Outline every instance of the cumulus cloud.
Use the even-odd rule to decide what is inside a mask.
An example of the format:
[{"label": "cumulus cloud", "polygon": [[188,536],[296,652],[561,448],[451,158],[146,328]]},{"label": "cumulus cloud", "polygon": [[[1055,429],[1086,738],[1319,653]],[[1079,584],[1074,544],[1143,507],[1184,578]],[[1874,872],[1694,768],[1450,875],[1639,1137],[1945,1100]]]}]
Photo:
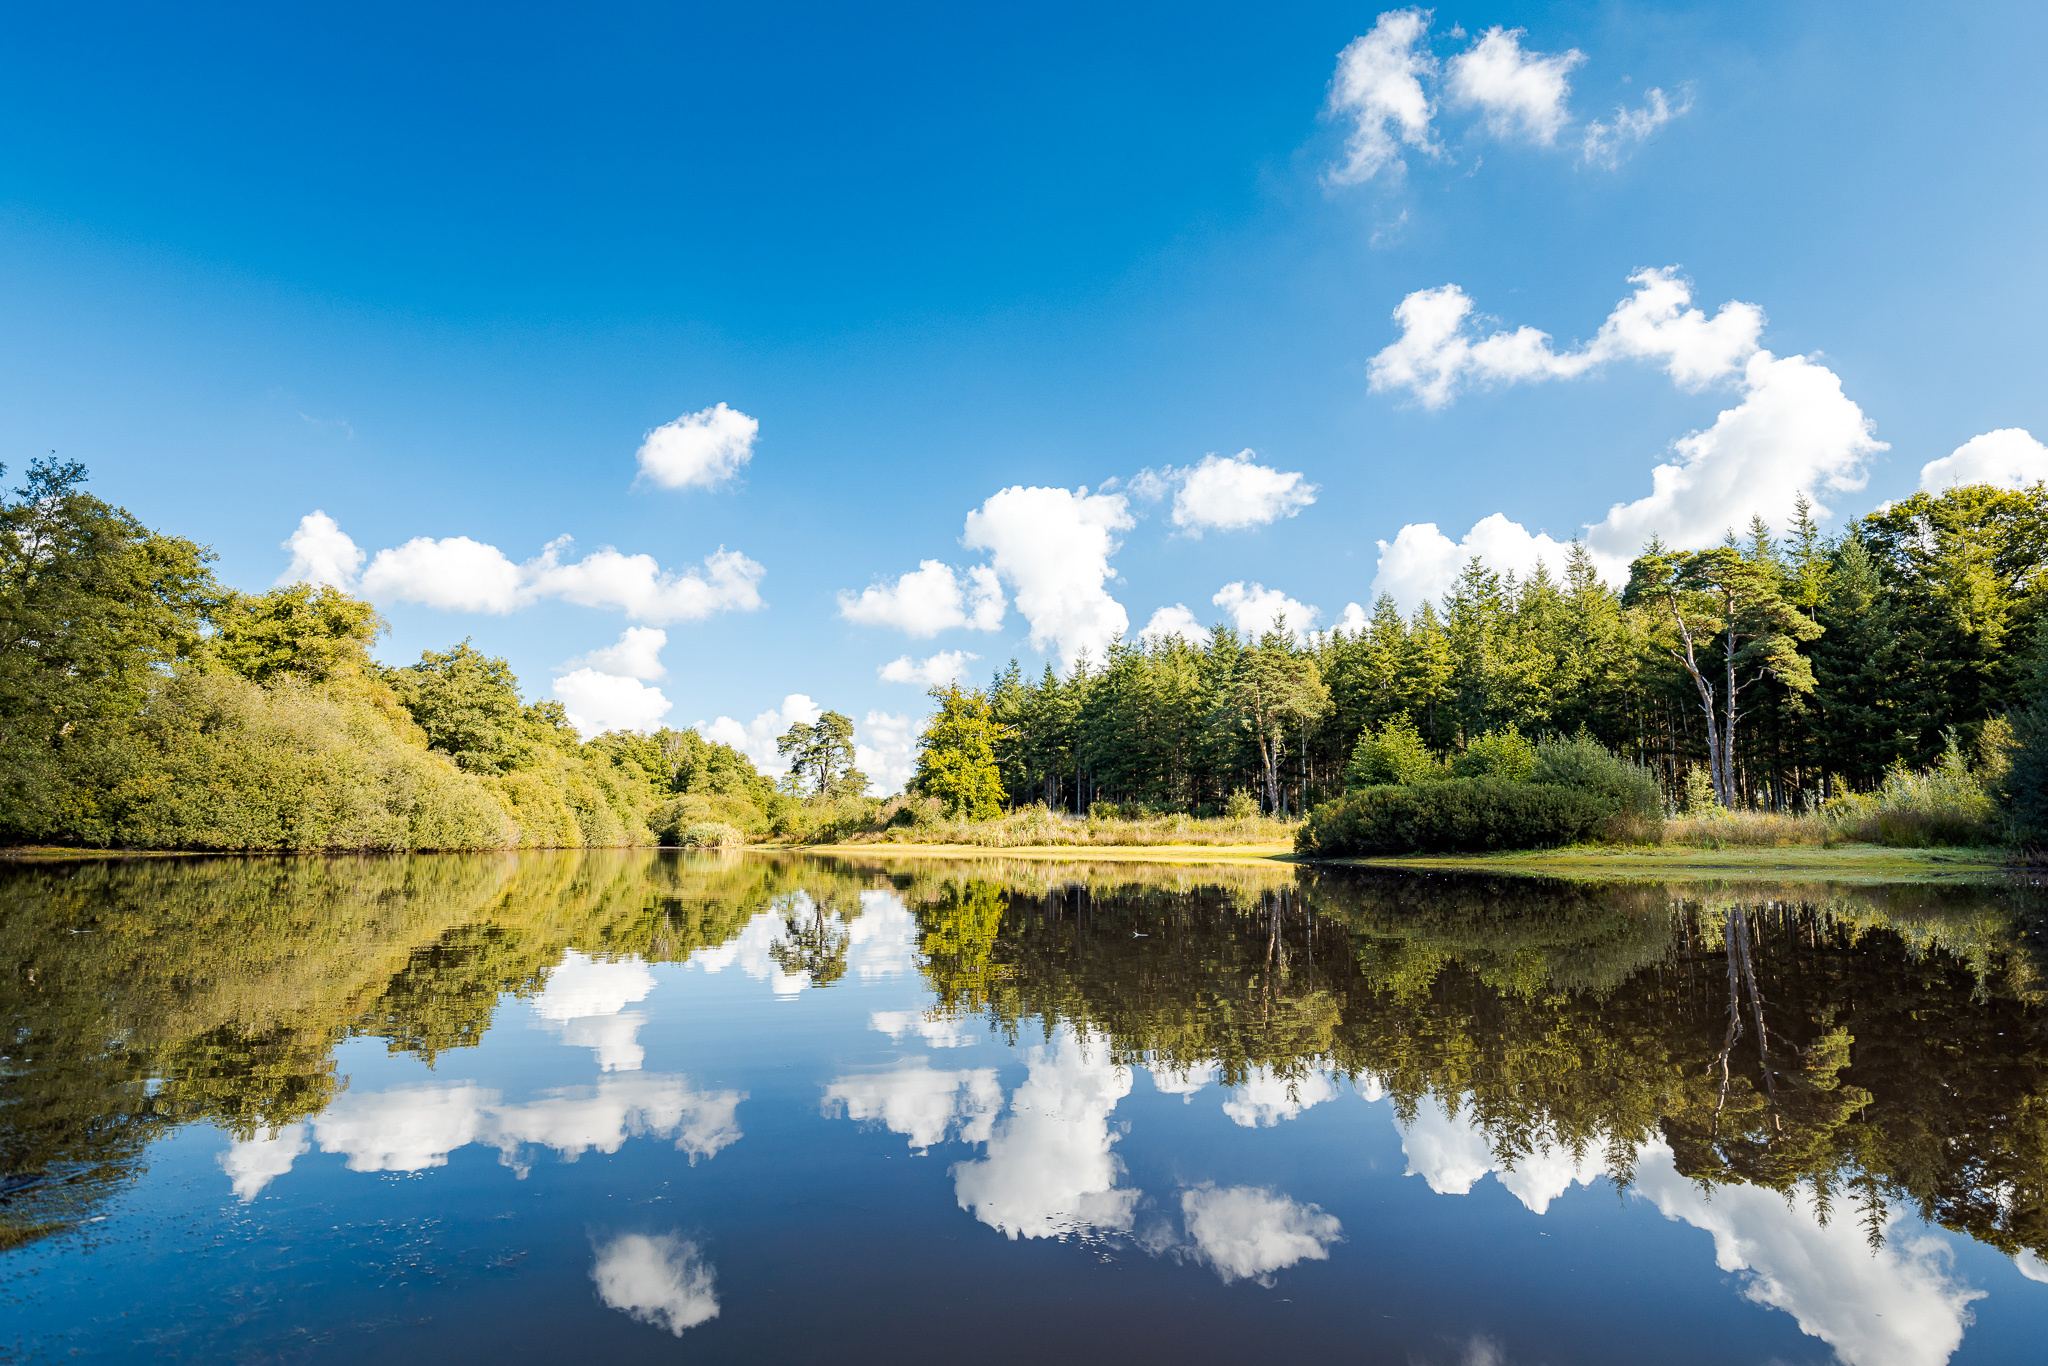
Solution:
[{"label": "cumulus cloud", "polygon": [[994,569],[975,565],[962,573],[936,559],[921,560],[919,569],[903,575],[892,583],[877,583],[856,594],[842,591],[838,596],[840,616],[859,624],[890,626],[918,638],[927,638],[949,628],[963,628],[992,631],[1000,628],[1007,606]]},{"label": "cumulus cloud", "polygon": [[694,728],[707,740],[728,745],[748,755],[758,770],[775,776],[787,771],[787,762],[776,751],[776,740],[796,723],[815,723],[824,710],[806,694],[786,695],[781,707],[760,713],[747,723],[722,715],[709,722],[699,720]]},{"label": "cumulus cloud", "polygon": [[872,1011],[869,1018],[869,1027],[890,1037],[892,1041],[898,1042],[915,1033],[927,1046],[941,1048],[967,1047],[977,1044],[979,1040],[965,1031],[959,1018],[914,1011]]},{"label": "cumulus cloud", "polygon": [[316,510],[302,517],[297,528],[281,547],[291,552],[291,564],[276,581],[276,586],[297,583],[324,585],[346,590],[353,588],[356,575],[367,555],[324,511]]},{"label": "cumulus cloud", "polygon": [[1223,1105],[1224,1113],[1237,1125],[1248,1128],[1274,1127],[1281,1121],[1295,1118],[1304,1110],[1337,1097],[1337,1087],[1327,1074],[1316,1073],[1296,1078],[1282,1078],[1263,1066],[1253,1069],[1243,1084],[1235,1088]]},{"label": "cumulus cloud", "polygon": [[565,662],[562,667],[567,669],[586,668],[621,677],[650,681],[665,678],[667,671],[658,657],[668,641],[666,632],[657,628],[628,627],[614,645],[595,650]]},{"label": "cumulus cloud", "polygon": [[[570,1162],[585,1151],[616,1152],[630,1136],[671,1137],[691,1161],[711,1156],[742,1137],[735,1111],[746,1094],[735,1091],[696,1092],[681,1075],[643,1074],[602,1080],[596,1087],[553,1090],[523,1102],[505,1103],[498,1092],[469,1083],[346,1094],[311,1121],[311,1137],[323,1152],[345,1154],[348,1170],[414,1172],[445,1165],[451,1152],[475,1142],[496,1147],[504,1164],[523,1178],[530,1166],[521,1154],[530,1146],[548,1147]],[[288,1169],[293,1154],[276,1145],[242,1157],[240,1144],[221,1163],[239,1181],[244,1167],[262,1166],[264,1182]]]},{"label": "cumulus cloud", "polygon": [[1212,602],[1226,613],[1240,634],[1255,637],[1273,628],[1284,617],[1287,626],[1297,638],[1305,637],[1320,614],[1320,609],[1293,599],[1279,590],[1266,588],[1260,584],[1239,581],[1224,585],[1212,598]]},{"label": "cumulus cloud", "polygon": [[[1378,571],[1372,587],[1373,597],[1386,592],[1408,612],[1447,590],[1468,560],[1476,555],[1497,572],[1511,572],[1526,580],[1540,561],[1554,572],[1563,566],[1569,547],[1545,534],[1532,534],[1500,513],[1486,517],[1455,543],[1433,523],[1404,525],[1393,542],[1379,541]],[[1339,623],[1354,631],[1364,624],[1365,612],[1355,604],[1346,610],[1358,609],[1356,624]]]},{"label": "cumulus cloud", "polygon": [[824,1113],[860,1121],[878,1122],[890,1131],[906,1137],[910,1148],[921,1153],[956,1132],[963,1143],[987,1142],[1003,1102],[994,1068],[941,1072],[919,1059],[882,1073],[838,1078],[825,1087]]},{"label": "cumulus cloud", "polygon": [[1194,466],[1143,471],[1132,481],[1132,492],[1141,497],[1160,497],[1170,490],[1174,493],[1170,516],[1173,525],[1198,538],[1205,529],[1234,530],[1264,525],[1293,515],[1314,502],[1318,489],[1299,472],[1284,472],[1254,462],[1255,452],[1248,449],[1235,456],[1207,455]]},{"label": "cumulus cloud", "polygon": [[1960,484],[1988,484],[2016,490],[2048,479],[2048,448],[2022,428],[2005,428],[1976,436],[1947,456],[1926,463],[1920,473],[1920,490],[1935,494]]},{"label": "cumulus cloud", "polygon": [[1530,326],[1474,338],[1468,325],[1475,317],[1471,299],[1455,283],[1409,293],[1393,313],[1402,335],[1373,358],[1368,368],[1372,390],[1407,389],[1429,409],[1446,407],[1462,384],[1573,379],[1616,359],[1639,358],[1661,362],[1679,387],[1692,390],[1735,375],[1757,352],[1765,315],[1757,305],[1731,300],[1711,317],[1691,305],[1691,285],[1672,268],[1640,270],[1629,278],[1636,291],[1616,306],[1593,339],[1579,348],[1557,352],[1549,334]]},{"label": "cumulus cloud", "polygon": [[776,999],[792,999],[813,984],[805,971],[788,972],[775,955],[782,943],[786,915],[809,916],[814,906],[807,894],[799,892],[788,898],[774,898],[768,909],[750,920],[738,935],[713,948],[698,950],[691,955],[690,962],[712,975],[732,966],[748,977],[767,982]]},{"label": "cumulus cloud", "polygon": [[915,771],[916,741],[923,724],[908,715],[869,709],[856,729],[856,766],[871,779],[871,789],[887,794],[901,789]]},{"label": "cumulus cloud", "polygon": [[627,1011],[626,1006],[644,999],[655,987],[655,979],[644,961],[630,958],[611,961],[598,960],[569,949],[550,974],[543,992],[531,1003],[535,1015],[545,1026],[558,1032],[566,1045],[592,1048],[601,1071],[639,1071],[644,1060],[644,1049],[637,1040],[638,1029],[646,1022],[643,1014]]},{"label": "cumulus cloud", "polygon": [[1226,1284],[1247,1278],[1269,1287],[1274,1283],[1274,1273],[1305,1260],[1326,1260],[1331,1246],[1341,1240],[1341,1222],[1316,1205],[1300,1203],[1266,1188],[1245,1186],[1221,1188],[1207,1185],[1184,1191],[1181,1202],[1185,1224],[1199,1259],[1209,1264]]},{"label": "cumulus cloud", "polygon": [[663,571],[651,555],[627,555],[610,548],[600,549],[573,563],[560,563],[559,553],[570,541],[565,536],[548,546],[541,557],[523,568],[527,592],[533,597],[554,597],[582,606],[618,608],[631,618],[659,624],[681,620],[700,620],[726,610],[755,611],[763,604],[757,587],[766,570],[740,552],[720,549],[704,559],[702,572],[695,568],[678,573]]},{"label": "cumulus cloud", "polygon": [[1347,603],[1333,629],[1354,635],[1364,630],[1368,623],[1370,617],[1358,602]]},{"label": "cumulus cloud", "polygon": [[882,681],[913,684],[923,687],[941,686],[959,681],[967,675],[967,662],[979,659],[976,654],[955,650],[938,652],[923,660],[914,660],[908,653],[879,667],[878,675]]},{"label": "cumulus cloud", "polygon": [[1942,1366],[1959,1347],[1972,1315],[1969,1305],[1985,1295],[1956,1278],[1948,1243],[1932,1233],[1910,1231],[1896,1206],[1885,1211],[1884,1243],[1873,1251],[1860,1221],[1837,1216],[1823,1223],[1811,1189],[1801,1187],[1788,1196],[1757,1186],[1734,1184],[1705,1191],[1676,1171],[1669,1149],[1657,1143],[1643,1154],[1634,1189],[1668,1217],[1712,1234],[1718,1270],[1739,1276],[1746,1299],[1791,1314],[1803,1333],[1827,1343],[1845,1366]]},{"label": "cumulus cloud", "polygon": [[410,602],[446,610],[505,614],[550,597],[579,605],[622,610],[629,617],[658,625],[680,620],[698,620],[725,610],[753,611],[763,606],[758,587],[766,569],[739,552],[722,548],[704,559],[702,570],[664,571],[652,556],[603,548],[571,563],[562,558],[572,539],[564,536],[547,545],[538,557],[519,565],[494,546],[459,536],[439,539],[420,537],[378,552],[361,575],[360,591],[374,600]]},{"label": "cumulus cloud", "polygon": [[601,1302],[624,1313],[635,1321],[659,1328],[679,1337],[688,1329],[715,1318],[719,1312],[712,1268],[704,1261],[697,1244],[674,1235],[652,1236],[628,1233],[598,1247],[592,1273]]},{"label": "cumulus cloud", "polygon": [[1350,42],[1340,53],[1327,107],[1332,115],[1351,120],[1344,164],[1331,168],[1326,179],[1335,184],[1359,184],[1390,168],[1396,177],[1406,169],[1399,152],[1402,144],[1435,157],[1442,153],[1430,130],[1434,107],[1421,82],[1438,70],[1435,59],[1422,44],[1430,22],[1429,11],[1411,8],[1379,14],[1372,31]]},{"label": "cumulus cloud", "polygon": [[1151,1066],[1148,1070],[1156,1089],[1163,1093],[1182,1096],[1184,1103],[1191,1103],[1192,1097],[1212,1084],[1220,1074],[1220,1067],[1211,1064],[1175,1072]]},{"label": "cumulus cloud", "polygon": [[1660,88],[1646,90],[1644,106],[1636,109],[1617,107],[1613,122],[1591,121],[1585,127],[1581,144],[1581,159],[1586,163],[1611,169],[1617,166],[1625,153],[1646,141],[1668,122],[1689,112],[1692,100],[1688,94],[1675,107]]},{"label": "cumulus cloud", "polygon": [[1126,632],[1130,623],[1124,608],[1110,596],[1104,584],[1114,575],[1109,562],[1119,547],[1114,533],[1134,526],[1124,495],[1050,488],[1014,486],[990,496],[979,510],[967,514],[963,543],[971,549],[988,551],[993,569],[1010,588],[1016,605],[1030,625],[1030,640],[1036,649],[1054,642],[1069,668],[1083,651],[1100,654],[1112,637]]},{"label": "cumulus cloud", "polygon": [[1140,1191],[1116,1186],[1124,1167],[1111,1149],[1118,1136],[1110,1132],[1109,1117],[1119,1100],[1131,1091],[1130,1073],[1110,1060],[1108,1040],[1062,1032],[1051,1047],[1034,1047],[1027,1055],[1028,1076],[1012,1096],[1010,1110],[987,1140],[986,1157],[953,1166],[958,1205],[1013,1239],[1128,1232]]},{"label": "cumulus cloud", "polygon": [[288,1173],[298,1156],[310,1150],[305,1125],[294,1123],[247,1140],[236,1140],[215,1159],[230,1179],[234,1196],[244,1203],[250,1202],[273,1180]]},{"label": "cumulus cloud", "polygon": [[1467,51],[1451,59],[1447,70],[1448,86],[1453,103],[1482,110],[1488,130],[1498,139],[1521,135],[1543,145],[1552,145],[1570,119],[1566,106],[1570,93],[1569,72],[1585,61],[1585,55],[1574,48],[1553,56],[1524,50],[1520,41],[1526,30],[1495,27],[1486,31]]},{"label": "cumulus cloud", "polygon": [[660,690],[631,677],[623,677],[589,668],[578,668],[553,681],[552,692],[562,704],[571,724],[584,739],[610,731],[649,731],[657,727],[674,706]]},{"label": "cumulus cloud", "polygon": [[[1678,550],[1703,547],[1757,515],[1782,528],[1802,493],[1813,501],[1816,518],[1832,515],[1821,496],[1863,487],[1868,459],[1886,448],[1833,372],[1806,356],[1777,357],[1759,345],[1765,315],[1757,305],[1732,301],[1710,316],[1691,305],[1691,285],[1670,268],[1633,274],[1634,293],[1615,307],[1590,343],[1560,352],[1533,326],[1476,337],[1470,333],[1471,302],[1454,284],[1410,294],[1396,311],[1403,335],[1375,357],[1370,370],[1374,389],[1407,389],[1427,407],[1442,408],[1465,384],[1574,378],[1625,357],[1654,361],[1684,390],[1727,381],[1739,391],[1740,403],[1721,412],[1712,426],[1673,442],[1673,459],[1651,470],[1652,491],[1637,501],[1615,504],[1601,522],[1587,526],[1585,540],[1604,576],[1617,577],[1652,534]],[[1408,605],[1444,590],[1464,557],[1477,552],[1496,568],[1526,572],[1539,556],[1554,564],[1563,557],[1559,544],[1495,513],[1454,544],[1432,524],[1412,525],[1385,543],[1375,592],[1388,591]]]},{"label": "cumulus cloud", "polygon": [[751,458],[759,427],[757,420],[720,402],[710,408],[684,415],[647,433],[636,455],[642,475],[660,486],[673,489],[692,487],[712,488],[732,478]]},{"label": "cumulus cloud", "polygon": [[1605,1145],[1597,1144],[1577,1153],[1558,1145],[1538,1142],[1531,1152],[1519,1156],[1511,1169],[1498,1158],[1485,1131],[1469,1113],[1460,1114],[1449,1103],[1422,1106],[1410,1124],[1399,1126],[1404,1154],[1408,1157],[1407,1175],[1420,1175],[1437,1194],[1467,1195],[1478,1181],[1492,1173],[1532,1214],[1543,1215],[1551,1203],[1575,1185],[1589,1186],[1605,1174],[1608,1155]]},{"label": "cumulus cloud", "polygon": [[1177,638],[1197,647],[1206,645],[1211,633],[1199,624],[1191,611],[1183,604],[1177,603],[1171,606],[1158,608],[1138,634],[1142,640],[1155,644],[1169,638]]},{"label": "cumulus cloud", "polygon": [[417,537],[397,547],[379,551],[362,576],[361,591],[374,600],[411,602],[444,610],[498,614],[507,614],[522,604],[522,576],[520,568],[494,546],[461,536],[439,539]]}]

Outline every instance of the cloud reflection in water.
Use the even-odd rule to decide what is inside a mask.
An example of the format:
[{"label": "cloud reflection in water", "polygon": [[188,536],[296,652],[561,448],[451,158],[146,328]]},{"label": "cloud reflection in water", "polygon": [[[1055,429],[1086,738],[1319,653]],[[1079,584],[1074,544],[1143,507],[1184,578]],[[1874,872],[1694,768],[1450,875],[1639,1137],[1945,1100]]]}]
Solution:
[{"label": "cloud reflection in water", "polygon": [[653,1236],[628,1233],[598,1248],[592,1275],[600,1300],[608,1307],[622,1311],[636,1321],[661,1328],[679,1337],[688,1329],[715,1318],[719,1312],[712,1268],[703,1260],[697,1244],[674,1235]]}]

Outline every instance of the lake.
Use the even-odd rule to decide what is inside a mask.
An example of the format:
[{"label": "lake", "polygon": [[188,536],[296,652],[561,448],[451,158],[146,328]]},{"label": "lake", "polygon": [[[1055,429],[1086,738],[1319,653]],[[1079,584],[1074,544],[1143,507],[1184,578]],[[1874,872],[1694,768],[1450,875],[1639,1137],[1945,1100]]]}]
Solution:
[{"label": "lake", "polygon": [[1299,868],[586,851],[491,855],[88,862],[0,867],[0,984],[10,1025],[0,1079],[0,1358],[28,1361],[1243,1361],[1260,1355],[1419,1364],[1830,1362],[1867,1366],[2039,1362],[2048,1327],[2048,893],[2023,875],[1903,885],[1608,883]]}]

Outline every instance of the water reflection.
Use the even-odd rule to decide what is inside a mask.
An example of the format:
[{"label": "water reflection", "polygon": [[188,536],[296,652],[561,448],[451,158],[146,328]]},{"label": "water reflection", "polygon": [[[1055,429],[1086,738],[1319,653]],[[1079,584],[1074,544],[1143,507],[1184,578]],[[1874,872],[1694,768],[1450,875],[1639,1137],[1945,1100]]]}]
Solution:
[{"label": "water reflection", "polygon": [[[2042,900],[2031,885],[1872,887],[1595,886],[1300,871],[860,862],[591,852],[555,856],[99,865],[11,872],[0,927],[11,1035],[0,1129],[0,1219],[10,1241],[76,1227],[142,1176],[152,1143],[198,1121],[221,1127],[224,1198],[255,1203],[317,1152],[355,1172],[430,1173],[473,1145],[525,1180],[543,1157],[566,1162],[655,1140],[695,1165],[756,1132],[783,1130],[720,1066],[766,1067],[733,1048],[682,1073],[645,1070],[662,1014],[692,989],[681,968],[776,999],[786,1021],[856,989],[891,987],[833,1025],[831,1063],[797,1087],[811,1123],[886,1131],[917,1155],[962,1145],[930,1165],[929,1211],[1018,1240],[1060,1240],[1187,1263],[1243,1295],[1371,1254],[1345,1241],[1352,1210],[1294,1178],[1265,1185],[1255,1157],[1367,1116],[1421,1191],[1470,1199],[1497,1182],[1531,1220],[1606,1178],[1648,1222],[1681,1225],[1748,1301],[1777,1312],[1852,1366],[1934,1366],[1955,1356],[1988,1292],[1961,1272],[1941,1226],[2004,1254],[2027,1282],[2048,1279],[2048,1042],[2038,952]],[[700,1246],[676,1233],[625,1232],[599,1242],[590,1274],[598,1302],[659,1333],[679,1335],[719,1317],[719,1298]],[[589,1085],[512,1084],[467,1062],[509,1008],[513,1028],[558,1038]],[[432,1069],[401,1085],[349,1085],[335,1049],[353,1037]],[[1220,1135],[1247,1148],[1250,1173],[1181,1159]],[[1362,1180],[1339,1144],[1295,1168],[1320,1180]]]},{"label": "water reflection", "polygon": [[713,1273],[695,1243],[675,1235],[651,1236],[627,1233],[598,1248],[591,1275],[603,1303],[637,1321],[659,1327],[676,1336],[719,1316]]}]

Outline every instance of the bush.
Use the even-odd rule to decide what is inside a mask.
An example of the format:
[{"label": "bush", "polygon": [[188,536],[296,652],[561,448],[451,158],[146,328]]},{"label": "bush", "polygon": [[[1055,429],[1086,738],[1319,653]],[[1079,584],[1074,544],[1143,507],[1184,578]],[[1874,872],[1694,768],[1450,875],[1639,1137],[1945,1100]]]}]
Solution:
[{"label": "bush", "polygon": [[1228,819],[1234,821],[1250,820],[1258,816],[1261,810],[1260,803],[1250,792],[1239,787],[1231,792],[1224,805],[1223,815]]},{"label": "bush", "polygon": [[1513,781],[1529,781],[1535,768],[1536,747],[1511,724],[1505,731],[1491,731],[1471,741],[1463,752],[1453,760],[1450,771],[1457,777],[1468,778],[1491,776]]},{"label": "bush", "polygon": [[1871,793],[1845,793],[1825,808],[1841,835],[1849,839],[1897,847],[1975,846],[1992,843],[1999,823],[1994,801],[1982,774],[1973,770],[1963,755],[1954,731],[1949,731],[1943,757],[1932,769],[1916,773],[1901,765],[1888,772],[1879,787]]},{"label": "bush", "polygon": [[2003,831],[2008,840],[2027,849],[2048,848],[2048,699],[2016,711],[2011,717],[2013,745],[2000,783]]},{"label": "bush", "polygon": [[1428,748],[1411,718],[1404,714],[1397,714],[1384,721],[1377,729],[1369,728],[1362,732],[1343,776],[1347,790],[1382,785],[1405,785],[1444,777],[1445,770]]},{"label": "bush", "polygon": [[1530,782],[1578,790],[1595,797],[1614,816],[1634,816],[1653,823],[1662,816],[1662,791],[1650,769],[1617,756],[1583,731],[1572,737],[1546,740],[1533,747]]},{"label": "bush", "polygon": [[744,842],[744,837],[738,830],[729,825],[718,822],[700,822],[688,826],[679,831],[673,843],[682,847],[717,848],[741,846]]},{"label": "bush", "polygon": [[1438,781],[1403,787],[1382,786],[1363,789],[1317,808],[1296,836],[1296,852],[1327,857],[1428,852],[1462,852],[1548,847],[1592,839],[1615,812],[1592,794],[1563,787],[1483,777]]}]

